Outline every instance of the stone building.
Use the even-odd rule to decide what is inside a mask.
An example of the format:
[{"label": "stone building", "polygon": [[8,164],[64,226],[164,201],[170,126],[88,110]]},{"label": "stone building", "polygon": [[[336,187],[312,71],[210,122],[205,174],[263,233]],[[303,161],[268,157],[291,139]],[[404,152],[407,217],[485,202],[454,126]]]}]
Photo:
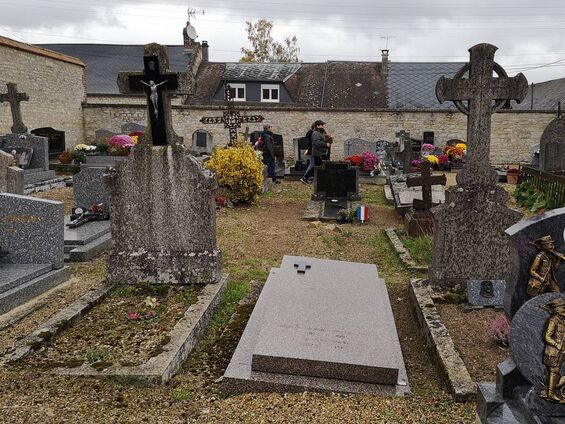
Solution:
[{"label": "stone building", "polygon": [[[87,98],[85,65],[80,59],[56,52],[0,36],[0,93],[6,93],[6,83],[17,83],[17,91],[26,93],[29,97],[29,101],[20,102],[24,122],[30,132],[39,129],[52,129],[63,132],[63,138],[59,137],[58,141],[63,142],[63,146],[57,146],[59,150],[64,150],[64,145],[71,146],[83,141],[84,137],[83,113],[82,104]],[[9,103],[0,103],[0,134],[11,133],[12,119]]]},{"label": "stone building", "polygon": [[[172,71],[188,71],[189,82],[173,102],[173,121],[175,129],[189,147],[198,140],[220,145],[228,142],[228,131],[221,125],[203,125],[199,120],[204,116],[219,116],[224,106],[223,96],[224,84],[229,83],[238,108],[242,114],[260,114],[284,137],[286,158],[291,158],[293,153],[292,138],[302,137],[313,121],[323,118],[336,141],[332,150],[337,159],[343,155],[343,141],[350,138],[361,138],[369,140],[394,140],[396,132],[402,129],[410,132],[411,136],[442,146],[450,139],[466,140],[466,118],[449,102],[441,106],[435,96],[435,83],[443,75],[451,77],[463,63],[444,62],[426,63],[389,61],[389,51],[383,51],[379,61],[329,61],[320,63],[266,64],[210,62],[208,42],[199,43],[189,37],[185,29],[183,45],[168,46]],[[86,100],[82,103],[81,118],[77,120],[86,142],[94,142],[94,132],[99,129],[118,131],[121,125],[130,122],[145,124],[145,96],[120,95],[116,82],[118,71],[141,70],[143,46],[84,44],[46,44],[41,47],[79,58],[86,64]],[[513,104],[493,117],[491,156],[492,163],[513,163],[530,160],[531,145],[538,142],[545,127],[554,118],[556,106],[540,101],[529,104]],[[259,130],[262,124],[251,124],[249,131]]]}]

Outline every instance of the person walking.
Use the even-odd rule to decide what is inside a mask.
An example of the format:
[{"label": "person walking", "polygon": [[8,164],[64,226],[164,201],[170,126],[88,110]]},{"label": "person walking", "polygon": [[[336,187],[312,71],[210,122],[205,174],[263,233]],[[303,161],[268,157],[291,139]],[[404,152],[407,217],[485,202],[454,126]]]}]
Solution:
[{"label": "person walking", "polygon": [[280,181],[277,180],[275,170],[275,160],[276,160],[274,152],[273,127],[267,124],[268,125],[264,125],[264,130],[261,135],[261,139],[263,143],[263,163],[267,165],[267,169],[268,177],[272,179],[275,184],[280,184]]},{"label": "person walking", "polygon": [[308,152],[309,154],[309,163],[308,167],[300,181],[306,184],[311,184],[310,179],[314,173],[315,166],[321,166],[323,156],[325,156],[330,145],[326,140],[325,137],[326,132],[324,128],[326,124],[323,120],[316,120],[313,125],[312,132],[310,137],[311,141],[311,146]]}]

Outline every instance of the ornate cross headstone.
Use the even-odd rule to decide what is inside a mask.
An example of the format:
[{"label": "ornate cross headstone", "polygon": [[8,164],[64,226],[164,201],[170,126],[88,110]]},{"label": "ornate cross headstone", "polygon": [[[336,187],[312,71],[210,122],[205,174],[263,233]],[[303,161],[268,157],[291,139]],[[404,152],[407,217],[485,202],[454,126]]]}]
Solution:
[{"label": "ornate cross headstone", "polygon": [[225,90],[225,97],[227,106],[227,110],[223,112],[223,116],[219,117],[204,117],[199,121],[205,124],[224,124],[224,128],[229,129],[230,138],[229,145],[235,145],[237,141],[237,134],[238,130],[242,125],[242,123],[259,123],[264,120],[263,116],[259,115],[241,116],[239,111],[235,110],[234,102],[230,93],[230,86],[226,83]]},{"label": "ornate cross headstone", "polygon": [[161,146],[176,144],[178,137],[174,133],[172,125],[172,110],[169,94],[175,93],[179,87],[179,81],[182,75],[177,73],[168,72],[168,54],[165,48],[155,43],[145,46],[143,72],[120,72],[118,79],[118,86],[122,94],[143,93],[147,94],[147,105],[148,127],[144,137],[145,143]]},{"label": "ornate cross headstone", "polygon": [[[452,79],[441,77],[436,86],[436,94],[440,103],[451,99],[460,111],[467,115],[467,161],[462,171],[457,176],[458,185],[446,189],[446,202],[433,208],[434,232],[432,262],[429,273],[429,280],[432,285],[453,288],[459,287],[464,288],[469,280],[508,280],[512,262],[509,243],[503,231],[521,219],[521,214],[505,206],[509,195],[497,183],[497,173],[491,166],[489,160],[491,125],[491,116],[510,99],[520,101],[526,96],[528,85],[523,74],[509,78],[503,68],[494,62],[495,46],[488,44],[480,44],[470,48],[470,62],[462,67]],[[499,75],[493,78],[493,72]]]},{"label": "ornate cross headstone", "polygon": [[413,187],[422,186],[422,200],[414,199],[413,204],[414,209],[419,210],[428,210],[434,205],[432,199],[432,185],[445,185],[447,181],[445,174],[436,176],[431,176],[431,164],[427,161],[422,161],[420,165],[421,171],[421,177],[411,177],[407,178],[406,183],[408,187]]},{"label": "ornate cross headstone", "polygon": [[[467,125],[467,156],[466,165],[456,178],[461,186],[479,185],[495,186],[498,178],[496,171],[490,166],[489,157],[490,150],[491,116],[497,111],[510,99],[521,102],[527,94],[528,84],[524,75],[520,73],[515,77],[510,78],[502,67],[493,61],[497,47],[490,44],[482,43],[470,48],[470,62],[455,74],[453,80],[442,76],[438,81],[436,87],[436,94],[440,103],[451,100],[461,112],[468,116]],[[493,78],[493,72],[499,75]],[[468,72],[468,78],[462,78]],[[462,103],[468,100],[468,106]]]},{"label": "ornate cross headstone", "polygon": [[401,130],[395,134],[397,138],[399,138],[403,146],[402,155],[403,173],[408,173],[411,167],[412,155],[412,148],[410,136],[410,133],[405,131],[406,130]]},{"label": "ornate cross headstone", "polygon": [[12,133],[27,133],[28,129],[23,122],[20,105],[20,101],[29,101],[29,96],[25,93],[17,93],[17,84],[13,83],[7,83],[7,87],[8,91],[7,94],[0,94],[0,103],[4,102],[8,102],[10,104],[11,112],[13,120],[13,126],[11,127]]}]

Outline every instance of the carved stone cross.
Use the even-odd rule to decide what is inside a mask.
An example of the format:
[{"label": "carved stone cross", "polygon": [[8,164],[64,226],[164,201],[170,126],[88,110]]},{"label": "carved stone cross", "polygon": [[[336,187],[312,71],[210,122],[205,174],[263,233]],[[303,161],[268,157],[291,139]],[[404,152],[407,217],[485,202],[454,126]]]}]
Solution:
[{"label": "carved stone cross", "polygon": [[[507,101],[512,99],[521,102],[527,94],[528,84],[523,74],[510,78],[501,66],[494,62],[494,57],[497,47],[490,44],[483,43],[470,48],[470,62],[457,72],[453,79],[442,77],[438,80],[436,87],[436,95],[440,103],[449,100],[453,101],[458,109],[468,116],[467,133],[467,152],[466,165],[457,177],[458,183],[463,186],[495,186],[497,181],[497,172],[490,166],[489,157],[490,151],[491,115],[501,108]],[[468,106],[464,105],[462,101],[468,101]],[[499,75],[493,78],[493,72]],[[468,78],[462,77],[468,72]]]},{"label": "carved stone cross", "polygon": [[0,103],[4,102],[8,102],[10,104],[11,112],[13,120],[13,126],[11,127],[12,133],[27,133],[28,129],[23,122],[20,105],[20,101],[29,101],[29,96],[25,93],[17,93],[17,85],[14,83],[7,83],[7,87],[8,91],[7,94],[0,94]]},{"label": "carved stone cross", "polygon": [[240,128],[242,123],[259,123],[264,120],[263,116],[259,115],[241,116],[239,111],[235,110],[234,102],[231,96],[230,87],[227,83],[225,89],[225,97],[227,105],[227,110],[223,112],[223,116],[219,117],[204,117],[199,121],[205,124],[224,124],[224,128],[228,128],[230,137],[229,145],[235,145],[237,138],[237,134],[238,128]]},{"label": "carved stone cross", "polygon": [[403,171],[406,175],[408,173],[411,167],[412,157],[412,146],[410,137],[410,133],[405,131],[406,130],[402,130],[396,133],[396,137],[400,139],[405,149],[402,152],[402,157]]},{"label": "carved stone cross", "polygon": [[168,72],[168,55],[166,47],[153,43],[145,46],[144,55],[144,72],[120,72],[118,78],[118,86],[122,94],[141,93],[145,92],[147,96],[147,105],[148,127],[144,139],[145,143],[161,146],[175,143],[175,137],[172,125],[172,109],[169,95],[179,89],[179,73]]},{"label": "carved stone cross", "polygon": [[406,183],[408,187],[422,186],[422,200],[414,199],[413,204],[414,209],[419,210],[429,210],[434,205],[432,199],[432,185],[445,185],[447,180],[445,174],[434,176],[431,175],[431,163],[424,159],[420,164],[421,173],[421,177],[408,177]]}]

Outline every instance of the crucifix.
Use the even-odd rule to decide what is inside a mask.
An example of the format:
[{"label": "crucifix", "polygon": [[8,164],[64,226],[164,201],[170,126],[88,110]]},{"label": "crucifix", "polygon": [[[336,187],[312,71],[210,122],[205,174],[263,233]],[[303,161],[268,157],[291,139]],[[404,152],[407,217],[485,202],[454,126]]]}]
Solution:
[{"label": "crucifix", "polygon": [[410,136],[410,133],[404,130],[395,133],[396,137],[400,139],[401,147],[402,157],[403,171],[406,175],[408,173],[411,167],[412,155],[412,148]]},{"label": "crucifix", "polygon": [[445,185],[447,180],[445,174],[436,176],[432,176],[431,171],[431,165],[429,161],[423,160],[420,164],[421,173],[420,177],[408,177],[406,183],[408,187],[413,187],[422,186],[422,200],[418,199],[413,199],[413,206],[415,210],[428,210],[434,206],[432,198],[432,185]]},{"label": "crucifix", "polygon": [[229,129],[230,138],[229,145],[231,146],[236,145],[238,128],[240,128],[242,123],[259,123],[264,120],[263,116],[259,115],[241,116],[239,111],[235,110],[234,102],[231,96],[229,83],[225,85],[225,97],[227,105],[227,110],[223,112],[223,116],[219,117],[204,117],[199,121],[205,124],[219,124],[223,123],[225,128]]},{"label": "crucifix", "polygon": [[[515,100],[519,103],[525,98],[528,88],[526,77],[521,73],[514,77],[509,77],[503,68],[493,60],[497,47],[486,43],[476,45],[469,49],[470,55],[470,62],[463,66],[455,75],[453,79],[442,77],[438,80],[436,87],[436,95],[440,103],[451,100],[461,112],[467,115],[467,162],[464,168],[457,176],[457,182],[462,186],[495,186],[497,181],[497,173],[490,165],[489,158],[490,148],[491,120],[492,114],[499,110],[509,100]],[[493,77],[493,73],[497,73],[498,77]],[[468,101],[468,105],[464,105],[463,101]],[[468,78],[462,77],[468,73]]]},{"label": "crucifix", "polygon": [[4,102],[8,102],[10,104],[11,112],[13,120],[13,126],[11,127],[12,133],[27,133],[28,129],[23,122],[20,105],[20,101],[29,101],[29,96],[25,93],[17,93],[17,84],[13,83],[7,83],[7,87],[8,91],[7,94],[0,94],[0,103]]},{"label": "crucifix", "polygon": [[120,72],[118,79],[118,85],[122,94],[145,93],[147,97],[148,128],[144,138],[145,142],[158,146],[163,146],[174,143],[175,137],[172,125],[172,109],[169,94],[175,93],[179,86],[179,73],[168,72],[168,55],[165,47],[154,43],[145,46],[144,61],[144,72]]}]

